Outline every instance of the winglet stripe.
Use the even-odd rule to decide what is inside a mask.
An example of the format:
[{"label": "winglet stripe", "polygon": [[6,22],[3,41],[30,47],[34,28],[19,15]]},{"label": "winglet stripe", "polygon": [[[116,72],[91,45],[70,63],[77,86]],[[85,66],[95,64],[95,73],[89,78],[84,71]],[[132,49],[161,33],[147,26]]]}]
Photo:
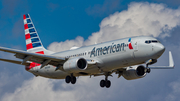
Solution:
[{"label": "winglet stripe", "polygon": [[29,19],[27,19],[27,23],[31,23],[31,20]]},{"label": "winglet stripe", "polygon": [[26,34],[25,37],[26,40],[31,38],[30,34]]},{"label": "winglet stripe", "polygon": [[32,43],[41,41],[38,39],[40,38],[34,38],[30,40],[32,41]]},{"label": "winglet stripe", "polygon": [[36,33],[32,33],[31,35],[30,33],[31,38],[36,37],[37,37],[37,34]]},{"label": "winglet stripe", "polygon": [[26,15],[23,15],[23,19],[26,19]]},{"label": "winglet stripe", "polygon": [[27,14],[25,14],[26,18],[29,18],[29,15]]},{"label": "winglet stripe", "polygon": [[44,54],[44,51],[38,51],[40,52],[35,52],[39,54]]},{"label": "winglet stripe", "polygon": [[27,28],[28,30],[28,25],[26,24],[24,24],[25,31]]},{"label": "winglet stripe", "polygon": [[31,42],[30,44],[28,44],[26,45],[27,49],[28,50],[32,48],[33,48],[33,46]]},{"label": "winglet stripe", "polygon": [[41,43],[34,43],[32,44],[33,48],[38,47],[42,46],[41,45]]}]

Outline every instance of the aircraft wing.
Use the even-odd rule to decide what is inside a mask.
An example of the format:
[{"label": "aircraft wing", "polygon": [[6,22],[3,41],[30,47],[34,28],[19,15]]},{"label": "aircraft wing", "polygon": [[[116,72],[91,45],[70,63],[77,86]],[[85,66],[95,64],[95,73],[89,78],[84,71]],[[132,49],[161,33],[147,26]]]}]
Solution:
[{"label": "aircraft wing", "polygon": [[[13,49],[2,47],[0,47],[0,51],[9,52],[9,53],[13,53],[16,55],[13,55],[17,57],[15,58],[23,59],[22,63],[21,63],[22,65],[26,64],[27,61],[30,61],[35,62],[43,65],[42,66],[42,67],[48,64],[56,66],[63,65],[60,63],[65,63],[63,62],[67,59],[64,57],[60,57],[49,55],[39,54],[35,53],[31,53],[24,51]],[[12,60],[0,59],[2,61],[10,62],[18,64],[20,63],[14,60]]]},{"label": "aircraft wing", "polygon": [[169,66],[151,66],[147,68],[156,69],[173,69],[174,67],[174,63],[171,51],[169,51]]}]

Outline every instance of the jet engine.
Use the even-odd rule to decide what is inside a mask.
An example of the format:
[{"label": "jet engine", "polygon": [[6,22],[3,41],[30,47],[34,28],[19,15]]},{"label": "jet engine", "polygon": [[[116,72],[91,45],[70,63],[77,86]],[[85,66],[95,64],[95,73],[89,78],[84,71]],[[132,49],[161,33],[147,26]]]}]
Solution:
[{"label": "jet engine", "polygon": [[126,68],[126,70],[124,70],[122,75],[126,80],[130,80],[142,78],[146,76],[146,72],[145,71],[146,68],[144,66],[140,65],[141,66],[135,66]]},{"label": "jet engine", "polygon": [[63,66],[64,71],[71,73],[74,72],[72,73],[77,72],[78,73],[79,72],[86,69],[88,64],[87,65],[87,61],[83,58],[79,57],[74,57],[76,58],[71,58],[64,63]]}]

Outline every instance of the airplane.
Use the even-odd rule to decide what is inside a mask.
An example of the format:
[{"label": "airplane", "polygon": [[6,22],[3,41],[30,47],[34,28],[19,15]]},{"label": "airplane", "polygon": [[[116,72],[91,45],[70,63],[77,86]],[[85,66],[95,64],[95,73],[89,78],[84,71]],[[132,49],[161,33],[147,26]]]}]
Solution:
[{"label": "airplane", "polygon": [[0,61],[3,61],[17,64],[24,65],[26,70],[36,76],[40,76],[53,79],[65,79],[66,83],[76,84],[76,77],[83,76],[105,76],[105,79],[100,81],[100,87],[104,87],[109,88],[111,85],[111,81],[107,79],[114,73],[118,75],[118,78],[122,76],[127,80],[132,80],[141,78],[145,77],[147,73],[150,73],[151,69],[174,69],[174,63],[171,51],[169,51],[169,66],[149,66],[157,62],[157,59],[165,52],[165,48],[156,38],[144,36],[138,36],[129,38],[125,38],[87,46],[79,47],[73,47],[69,50],[55,53],[44,48],[44,47],[37,32],[29,14],[23,15],[26,44],[27,51],[20,50],[7,48],[3,47],[0,47],[0,51],[16,54],[14,56],[19,59],[22,59],[22,61],[13,60],[0,58]]}]

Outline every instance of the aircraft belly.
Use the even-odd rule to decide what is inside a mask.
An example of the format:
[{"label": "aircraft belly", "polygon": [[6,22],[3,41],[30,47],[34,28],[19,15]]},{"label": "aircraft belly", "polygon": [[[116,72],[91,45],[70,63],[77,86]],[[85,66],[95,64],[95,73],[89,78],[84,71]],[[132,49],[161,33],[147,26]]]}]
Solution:
[{"label": "aircraft belly", "polygon": [[69,74],[65,72],[59,70],[55,71],[55,67],[54,67],[50,65],[46,66],[44,68],[40,69],[40,66],[38,70],[32,71],[31,72],[36,75],[42,76],[47,78],[58,79],[63,79]]},{"label": "aircraft belly", "polygon": [[[57,79],[65,79],[67,75],[71,75],[72,74],[59,70],[55,71],[55,70],[56,69],[52,68],[48,70],[45,70],[43,73],[43,71],[38,73],[38,75],[48,78]],[[80,72],[84,72],[89,74],[87,75],[73,74],[75,76],[86,76],[94,74],[100,73],[99,69],[95,66],[92,68],[90,68],[86,70]]]}]

